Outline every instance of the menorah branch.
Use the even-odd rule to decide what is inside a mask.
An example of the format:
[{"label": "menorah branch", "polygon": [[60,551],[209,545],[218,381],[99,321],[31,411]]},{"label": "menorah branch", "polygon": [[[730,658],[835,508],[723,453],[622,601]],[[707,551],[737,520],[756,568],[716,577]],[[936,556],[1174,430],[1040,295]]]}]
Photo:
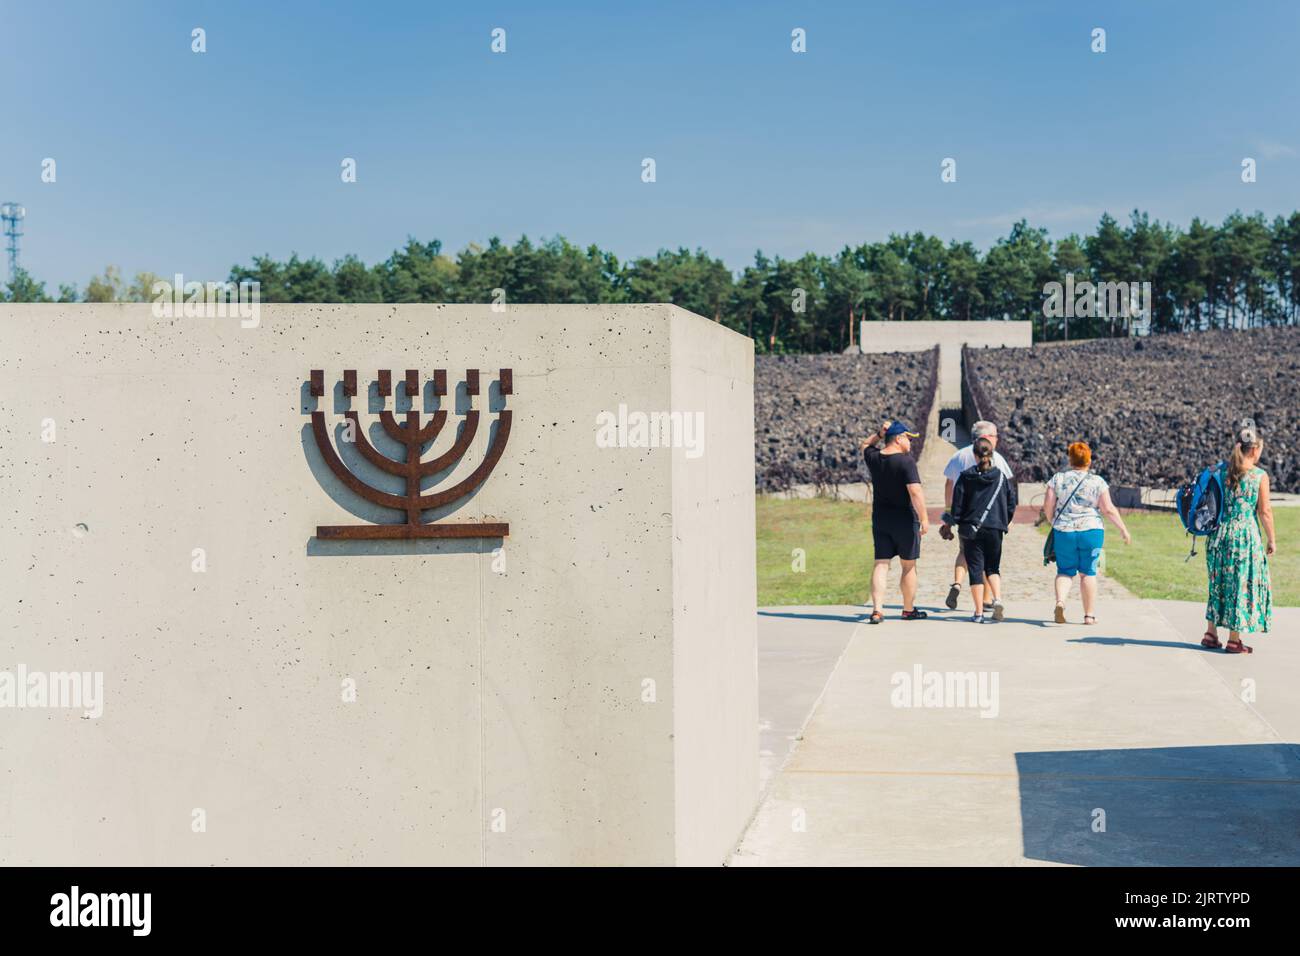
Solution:
[{"label": "menorah branch", "polygon": [[326,540],[395,540],[451,538],[455,539],[474,538],[503,538],[509,535],[509,523],[484,523],[453,524],[317,526],[317,537]]},{"label": "menorah branch", "polygon": [[[483,461],[464,479],[443,491],[421,496],[420,480],[456,464],[463,456],[476,436],[481,413],[471,408],[451,448],[427,462],[420,462],[423,445],[436,439],[445,426],[449,413],[440,409],[422,429],[419,410],[409,409],[400,425],[391,411],[383,407],[378,414],[386,434],[404,447],[403,461],[396,461],[380,453],[362,431],[359,416],[354,410],[343,413],[352,425],[354,443],[364,460],[378,469],[405,480],[406,495],[391,494],[376,489],[354,474],[343,462],[331,443],[323,411],[311,412],[313,437],[327,466],[343,484],[368,502],[405,513],[405,523],[392,525],[318,526],[317,537],[331,539],[385,539],[505,537],[509,529],[505,522],[421,524],[422,512],[450,504],[473,493],[490,476],[503,454],[510,435],[512,416],[511,410],[499,411],[497,425]],[[379,370],[376,391],[385,400],[392,395],[392,372]],[[415,400],[419,393],[418,371],[406,370],[403,383],[408,398]],[[471,369],[466,372],[465,391],[470,398],[480,394],[479,372]],[[512,369],[501,369],[498,384],[500,395],[513,395]],[[310,394],[318,398],[324,395],[323,370],[311,371]],[[434,394],[442,397],[448,392],[445,369],[434,374]],[[355,371],[344,372],[344,394],[354,397],[357,391]]]}]

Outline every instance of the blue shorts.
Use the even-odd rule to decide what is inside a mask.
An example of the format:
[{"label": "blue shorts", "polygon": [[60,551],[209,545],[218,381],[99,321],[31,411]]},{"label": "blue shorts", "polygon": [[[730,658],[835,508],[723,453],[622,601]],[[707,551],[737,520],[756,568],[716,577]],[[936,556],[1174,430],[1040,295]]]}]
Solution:
[{"label": "blue shorts", "polygon": [[1099,528],[1088,530],[1067,532],[1055,531],[1053,539],[1056,554],[1057,574],[1072,577],[1079,573],[1088,576],[1096,576],[1098,563],[1104,543],[1104,530]]}]

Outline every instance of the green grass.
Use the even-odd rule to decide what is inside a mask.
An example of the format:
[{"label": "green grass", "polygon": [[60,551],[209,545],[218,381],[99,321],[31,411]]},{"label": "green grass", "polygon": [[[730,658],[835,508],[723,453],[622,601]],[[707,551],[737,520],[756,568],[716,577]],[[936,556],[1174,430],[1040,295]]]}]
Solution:
[{"label": "green grass", "polygon": [[[1133,543],[1126,547],[1113,527],[1106,524],[1105,573],[1142,598],[1202,601],[1206,598],[1205,538],[1197,539],[1196,556],[1185,562],[1192,540],[1172,513],[1149,512],[1125,515],[1124,520],[1132,535]],[[1300,507],[1273,508],[1278,550],[1269,560],[1274,605],[1300,606]],[[1047,534],[1044,526],[1039,533]]]},{"label": "green grass", "polygon": [[[757,500],[758,605],[763,606],[790,605],[863,604],[868,602],[871,542],[868,505],[814,498],[790,500],[762,495]],[[1201,601],[1205,599],[1204,538],[1197,541],[1197,557],[1184,562],[1191,543],[1174,514],[1153,512],[1128,515],[1124,518],[1133,536],[1133,544],[1126,548],[1113,528],[1107,527],[1106,572],[1140,597]],[[1275,606],[1300,606],[1300,507],[1274,508],[1279,551],[1269,559]],[[797,549],[802,549],[802,570],[796,570]]]},{"label": "green grass", "polygon": [[[762,496],[757,499],[758,606],[791,605],[861,604],[868,601],[871,554],[869,505],[817,498],[792,500]],[[796,570],[797,548],[802,551],[803,571]]]}]

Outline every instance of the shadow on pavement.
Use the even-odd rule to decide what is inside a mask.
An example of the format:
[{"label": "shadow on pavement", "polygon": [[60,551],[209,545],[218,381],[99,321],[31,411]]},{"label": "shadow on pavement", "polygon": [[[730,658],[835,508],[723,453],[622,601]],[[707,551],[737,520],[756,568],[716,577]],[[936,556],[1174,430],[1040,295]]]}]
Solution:
[{"label": "shadow on pavement", "polygon": [[[1039,619],[1031,619],[1006,616],[1002,622],[994,622],[991,617],[985,617],[985,623],[979,627],[995,629],[1000,625],[1009,624],[1022,624],[1040,627],[1054,626],[1051,621]],[[952,623],[972,624],[969,611],[948,611],[946,608],[930,619]]]},{"label": "shadow on pavement", "polygon": [[870,614],[870,610],[863,610],[860,615],[824,614],[785,612],[766,610],[760,610],[756,613],[761,617],[769,617],[810,620],[835,621],[854,623],[865,621]]},{"label": "shadow on pavement", "polygon": [[1079,866],[1300,866],[1300,746],[1273,744],[1017,753],[1024,857]]},{"label": "shadow on pavement", "polygon": [[[817,613],[758,609],[759,616],[810,620],[824,620],[854,623],[865,622],[869,619],[871,612],[871,605],[861,606],[861,610],[857,615],[849,614]],[[938,620],[942,614],[955,614],[945,608],[924,605],[917,603],[915,607],[931,615],[925,620]],[[885,604],[883,612],[886,621],[901,620],[902,605]],[[910,623],[924,623],[922,622],[906,622]]]},{"label": "shadow on pavement", "polygon": [[1070,639],[1067,643],[1075,643],[1096,644],[1118,646],[1129,645],[1138,646],[1161,647],[1199,651],[1205,653],[1225,653],[1220,649],[1212,649],[1203,647],[1198,643],[1169,641],[1147,640],[1110,636],[1102,636]]},{"label": "shadow on pavement", "polygon": [[[759,616],[795,619],[864,623],[868,621],[871,611],[870,606],[865,606],[858,615],[846,614],[799,612],[758,609]],[[970,611],[958,610],[954,611],[942,606],[931,606],[917,603],[916,608],[927,612],[928,616],[924,621],[906,622],[912,624],[921,624],[933,621],[970,624]],[[1048,619],[1033,619],[1008,616],[1000,623],[987,618],[984,627],[996,628],[1000,624],[1021,624],[1039,627],[1071,627],[1071,624],[1059,625]],[[901,621],[901,605],[886,605],[884,611],[885,621]],[[1122,638],[1079,638],[1077,642],[1123,642]],[[1147,642],[1133,641],[1129,643],[1145,643],[1158,644],[1162,642]],[[1169,644],[1169,646],[1181,647],[1194,645]]]}]

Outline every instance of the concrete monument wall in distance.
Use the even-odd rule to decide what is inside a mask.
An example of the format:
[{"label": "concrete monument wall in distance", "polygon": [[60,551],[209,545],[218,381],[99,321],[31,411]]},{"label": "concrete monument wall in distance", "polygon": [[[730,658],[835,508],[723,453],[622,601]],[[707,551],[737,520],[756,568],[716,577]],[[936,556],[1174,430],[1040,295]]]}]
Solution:
[{"label": "concrete monument wall in distance", "polygon": [[960,321],[922,320],[918,321],[864,321],[860,323],[860,350],[865,353],[927,351],[937,345],[940,349],[939,402],[950,407],[961,404],[961,350],[964,344],[973,347],[1031,347],[1033,323],[1026,320]]}]

